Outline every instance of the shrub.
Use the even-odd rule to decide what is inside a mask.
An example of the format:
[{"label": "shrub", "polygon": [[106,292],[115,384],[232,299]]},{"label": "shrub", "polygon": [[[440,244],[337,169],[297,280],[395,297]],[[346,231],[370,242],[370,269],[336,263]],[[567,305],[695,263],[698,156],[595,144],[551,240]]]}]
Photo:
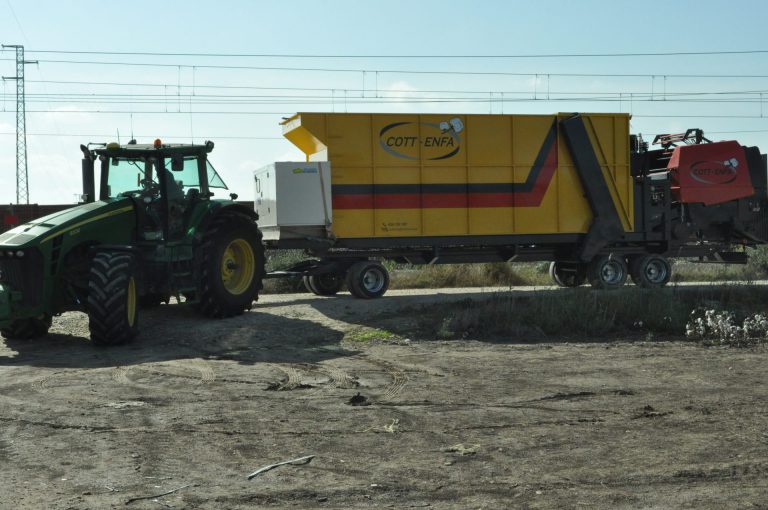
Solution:
[{"label": "shrub", "polygon": [[730,311],[720,311],[713,309],[697,308],[692,312],[686,327],[686,338],[723,345],[738,346],[748,346],[766,342],[768,338],[768,316],[762,313],[751,314],[739,321],[735,313]]}]

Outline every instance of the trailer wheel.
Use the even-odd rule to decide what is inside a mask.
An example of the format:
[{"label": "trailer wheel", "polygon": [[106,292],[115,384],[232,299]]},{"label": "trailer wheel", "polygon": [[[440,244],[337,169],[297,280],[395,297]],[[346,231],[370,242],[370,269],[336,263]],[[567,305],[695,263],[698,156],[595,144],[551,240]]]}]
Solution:
[{"label": "trailer wheel", "polygon": [[652,253],[651,255],[639,256],[630,259],[629,270],[630,275],[634,283],[639,286],[647,288],[657,288],[662,287],[670,281],[671,275],[671,266],[667,258]]},{"label": "trailer wheel", "polygon": [[628,273],[628,268],[625,260],[621,257],[617,257],[611,254],[597,257],[590,262],[587,267],[587,278],[590,284],[595,288],[609,290],[620,288],[626,281]]},{"label": "trailer wheel", "polygon": [[564,287],[577,287],[583,284],[586,279],[586,272],[583,264],[566,263],[557,261],[553,261],[550,265],[549,270],[550,277],[557,286]]},{"label": "trailer wheel", "polygon": [[344,281],[344,275],[336,273],[327,273],[323,274],[307,276],[303,277],[303,281],[304,285],[308,290],[316,295],[323,296],[329,296],[337,294],[342,288]]},{"label": "trailer wheel", "polygon": [[215,318],[221,318],[239,315],[251,308],[253,301],[258,300],[258,291],[261,289],[265,263],[263,246],[261,242],[261,233],[251,219],[238,215],[223,215],[214,220],[205,234],[201,249],[200,282],[199,300],[197,307],[204,315]]},{"label": "trailer wheel", "polygon": [[115,345],[124,343],[134,338],[138,331],[138,303],[134,255],[123,252],[101,252],[94,256],[89,274],[88,311],[90,332],[93,343],[97,345]]},{"label": "trailer wheel", "polygon": [[381,297],[388,290],[389,280],[388,270],[379,263],[371,261],[363,261],[355,263],[351,266],[347,274],[346,283],[351,294],[355,297],[365,299],[371,299]]},{"label": "trailer wheel", "polygon": [[34,318],[20,319],[12,322],[10,326],[1,330],[2,336],[7,339],[16,340],[25,340],[38,338],[47,334],[52,322],[51,317],[47,315],[43,315],[40,317]]}]

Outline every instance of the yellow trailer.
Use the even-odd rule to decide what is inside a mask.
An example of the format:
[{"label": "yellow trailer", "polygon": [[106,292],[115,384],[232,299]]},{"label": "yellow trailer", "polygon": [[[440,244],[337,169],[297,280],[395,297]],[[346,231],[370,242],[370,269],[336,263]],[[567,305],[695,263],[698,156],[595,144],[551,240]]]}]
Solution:
[{"label": "yellow trailer", "polygon": [[[338,239],[407,237],[488,236],[523,234],[587,233],[594,215],[557,122],[567,115],[444,115],[300,113],[283,122],[283,135],[304,152],[308,161],[331,161],[332,231]],[[633,230],[633,185],[630,173],[629,118],[628,114],[581,114],[624,231]]]},{"label": "yellow trailer", "polygon": [[757,147],[742,147],[735,141],[711,142],[698,130],[656,137],[661,148],[652,151],[640,136],[629,135],[629,115],[618,113],[527,115],[299,113],[283,121],[283,135],[305,153],[305,163],[278,163],[256,172],[256,207],[268,246],[275,248],[303,248],[318,259],[308,260],[289,273],[304,275],[307,287],[317,294],[335,294],[345,281],[353,295],[366,298],[382,296],[389,282],[386,269],[375,260],[386,259],[417,264],[500,261],[551,261],[550,274],[557,285],[576,286],[587,280],[597,288],[616,288],[624,284],[629,274],[638,285],[655,288],[666,284],[671,276],[670,255],[722,261],[744,261],[743,253],[728,249],[733,242],[746,245],[768,241],[766,162]]}]

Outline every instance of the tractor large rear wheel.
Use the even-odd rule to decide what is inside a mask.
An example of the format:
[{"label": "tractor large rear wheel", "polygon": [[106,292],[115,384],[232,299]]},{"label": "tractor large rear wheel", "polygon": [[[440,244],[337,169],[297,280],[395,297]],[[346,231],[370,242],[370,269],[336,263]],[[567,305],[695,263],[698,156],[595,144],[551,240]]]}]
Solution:
[{"label": "tractor large rear wheel", "polygon": [[237,215],[223,215],[214,220],[206,232],[201,248],[200,287],[198,309],[204,314],[210,317],[220,318],[238,315],[251,308],[254,301],[258,299],[258,292],[262,287],[265,260],[261,234],[255,223],[245,216]]},{"label": "tractor large rear wheel", "polygon": [[15,321],[7,328],[0,330],[3,337],[13,340],[25,340],[37,338],[46,335],[52,323],[50,316],[45,315],[38,318],[34,318],[20,319]]},{"label": "tractor large rear wheel", "polygon": [[94,345],[119,345],[132,339],[138,334],[138,301],[135,271],[135,260],[132,254],[124,252],[101,252],[94,255],[89,275],[88,308],[90,334]]}]

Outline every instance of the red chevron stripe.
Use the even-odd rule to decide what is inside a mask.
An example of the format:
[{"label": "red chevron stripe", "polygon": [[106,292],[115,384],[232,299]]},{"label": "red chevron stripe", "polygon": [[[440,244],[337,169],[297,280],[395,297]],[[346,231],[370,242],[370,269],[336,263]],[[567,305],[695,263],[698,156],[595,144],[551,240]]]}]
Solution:
[{"label": "red chevron stripe", "polygon": [[431,208],[536,207],[540,205],[557,169],[557,140],[552,145],[539,174],[531,190],[524,192],[480,193],[453,194],[449,193],[395,194],[374,194],[368,193],[347,195],[334,195],[332,199],[333,208],[338,210],[359,209],[408,209]]}]

